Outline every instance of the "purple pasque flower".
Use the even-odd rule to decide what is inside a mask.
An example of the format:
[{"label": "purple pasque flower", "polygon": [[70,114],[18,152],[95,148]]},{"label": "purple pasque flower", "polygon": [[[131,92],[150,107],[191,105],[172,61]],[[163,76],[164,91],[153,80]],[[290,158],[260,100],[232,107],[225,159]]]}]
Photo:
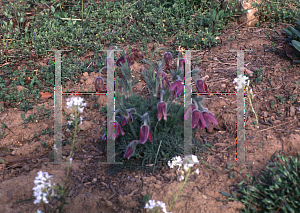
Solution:
[{"label": "purple pasque flower", "polygon": [[210,121],[216,125],[218,125],[218,121],[215,119],[214,114],[213,114],[207,110],[203,112],[203,117],[207,125],[209,125],[209,121]]},{"label": "purple pasque flower", "polygon": [[[121,67],[121,66],[126,64],[126,62],[124,58],[124,56],[122,56],[116,61],[116,65],[119,67]],[[129,66],[133,65],[134,63],[135,62],[131,59],[132,58],[127,55],[126,56],[127,62]]]},{"label": "purple pasque flower", "polygon": [[123,126],[127,124],[129,124],[129,122],[133,122],[133,118],[131,114],[128,112],[127,111],[127,116],[123,116],[123,118],[121,124]]},{"label": "purple pasque flower", "polygon": [[[139,61],[144,59],[144,55],[142,53],[138,53],[140,52],[135,48],[132,48],[131,53],[132,51],[132,55],[130,56],[129,57],[126,53],[126,57],[128,65],[130,66],[134,64],[134,61]],[[126,63],[124,56],[122,56],[116,61],[116,65],[119,67],[123,66],[122,65],[122,64],[125,65]]]},{"label": "purple pasque flower", "polygon": [[184,115],[184,120],[186,120],[190,119],[191,115],[192,112],[195,108],[194,104],[191,104],[191,107],[188,107]]},{"label": "purple pasque flower", "polygon": [[201,126],[202,128],[203,130],[205,127],[209,127],[208,126],[203,116],[203,113],[198,110],[199,109],[194,109],[192,112],[192,128],[193,128],[197,127],[199,130]]},{"label": "purple pasque flower", "polygon": [[[170,85],[170,84],[166,74],[164,71],[160,71],[161,73],[162,83],[164,87],[164,81],[169,87]],[[159,91],[160,88],[160,84],[158,89]],[[157,73],[156,76],[157,78]]]},{"label": "purple pasque flower", "polygon": [[168,70],[168,69],[172,68],[172,63],[173,57],[171,53],[169,52],[165,52],[164,55],[164,59],[165,65],[164,70]]},{"label": "purple pasque flower", "polygon": [[196,86],[199,93],[207,93],[208,91],[207,90],[207,86],[203,80],[202,79],[198,79],[197,81],[196,79]]},{"label": "purple pasque flower", "polygon": [[[183,70],[185,70],[185,59],[184,58],[180,58],[179,61],[179,68]],[[192,61],[191,64],[192,66]]]},{"label": "purple pasque flower", "polygon": [[185,70],[185,59],[184,58],[180,58],[179,61],[179,68],[183,70]]},{"label": "purple pasque flower", "polygon": [[149,139],[152,143],[152,136],[150,131],[150,127],[147,125],[145,124],[141,126],[140,131],[140,143],[143,144],[147,141],[148,137]]},{"label": "purple pasque flower", "polygon": [[103,91],[104,87],[104,81],[102,77],[96,77],[94,81],[96,92],[100,92]]},{"label": "purple pasque flower", "polygon": [[108,132],[108,138],[112,137],[112,136],[114,129],[115,126],[115,139],[119,136],[120,132],[124,137],[125,134],[120,124],[116,121],[114,126],[114,122],[112,120],[109,125]]},{"label": "purple pasque flower", "polygon": [[159,122],[162,118],[163,116],[165,121],[166,119],[167,121],[167,116],[170,114],[167,114],[167,106],[165,102],[164,101],[160,101],[157,105],[158,115],[157,113],[158,120]]},{"label": "purple pasque flower", "polygon": [[184,90],[184,84],[182,80],[181,81],[180,76],[176,76],[178,77],[178,80],[177,80],[170,86],[169,91],[174,91],[177,98],[178,97],[179,97]]},{"label": "purple pasque flower", "polygon": [[134,154],[136,149],[136,145],[140,143],[140,141],[138,140],[134,140],[130,142],[126,149],[125,153],[123,157],[128,159]]}]

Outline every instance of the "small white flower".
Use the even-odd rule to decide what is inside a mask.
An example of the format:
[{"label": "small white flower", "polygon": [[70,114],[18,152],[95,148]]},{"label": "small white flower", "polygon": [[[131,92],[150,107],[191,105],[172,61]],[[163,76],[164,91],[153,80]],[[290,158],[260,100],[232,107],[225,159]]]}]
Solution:
[{"label": "small white flower", "polygon": [[37,210],[36,213],[44,213],[40,210]]},{"label": "small white flower", "polygon": [[195,171],[195,172],[198,176],[199,174],[200,173],[198,167]]},{"label": "small white flower", "polygon": [[68,159],[70,160],[70,165],[72,162],[72,158]]},{"label": "small white flower", "polygon": [[177,164],[183,161],[182,160],[180,156],[175,156],[177,157],[173,157],[171,160],[171,161],[172,162],[168,161],[168,164],[171,169],[175,166],[180,166],[180,164]]},{"label": "small white flower", "polygon": [[147,204],[146,202],[145,209],[153,209],[155,207],[161,207],[163,212],[166,213],[170,213],[172,212],[167,212],[165,203],[161,202],[162,201],[157,201],[157,202],[156,204],[155,200],[149,200]]},{"label": "small white flower", "polygon": [[70,97],[72,98],[68,98],[67,101],[67,108],[73,108],[73,106],[78,107],[78,111],[80,111],[82,113],[84,109],[85,106],[86,108],[87,104],[82,102],[84,102],[84,99],[80,97]]},{"label": "small white flower", "polygon": [[179,181],[183,181],[185,179],[183,175],[180,175],[179,180]]},{"label": "small white flower", "polygon": [[191,168],[186,164],[184,164],[184,170],[187,171],[189,170],[187,169]]},{"label": "small white flower", "polygon": [[246,84],[246,80],[250,79],[246,76],[244,75],[239,75],[238,77],[234,79],[233,83],[235,83],[238,85],[234,88],[237,90],[243,89],[244,85]]}]

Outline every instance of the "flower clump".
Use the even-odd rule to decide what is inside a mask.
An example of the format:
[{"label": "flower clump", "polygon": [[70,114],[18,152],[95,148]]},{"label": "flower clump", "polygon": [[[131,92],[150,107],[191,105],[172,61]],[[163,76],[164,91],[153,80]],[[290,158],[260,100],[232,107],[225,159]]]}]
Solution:
[{"label": "flower clump", "polygon": [[[124,53],[116,62],[116,67],[120,67],[123,76],[115,80],[116,96],[115,100],[116,106],[115,115],[121,115],[120,120],[117,121],[117,119],[108,121],[107,133],[103,135],[102,140],[106,140],[106,134],[108,138],[116,139],[120,134],[124,137],[125,133],[123,129],[129,125],[133,138],[129,139],[127,147],[123,157],[128,159],[134,155],[137,144],[144,144],[149,140],[151,143],[156,137],[156,127],[161,125],[160,123],[164,122],[164,126],[166,129],[167,119],[169,123],[168,115],[173,122],[177,121],[178,117],[182,113],[183,107],[178,111],[177,116],[171,117],[172,105],[175,98],[177,102],[176,106],[182,97],[185,89],[190,90],[187,85],[184,85],[185,57],[178,58],[177,70],[172,70],[172,63],[173,57],[170,52],[165,52],[161,62],[157,62],[157,66],[145,60],[143,54],[139,53],[137,49],[133,48],[130,55]],[[126,98],[133,98],[132,89],[138,81],[134,81],[130,67],[134,62],[141,60],[151,67],[147,72],[143,72],[142,75],[147,85],[150,96],[149,102],[150,100],[151,109],[154,105],[157,110],[156,115],[157,121],[150,120],[147,112],[141,115],[133,108],[126,109],[124,102],[124,96],[119,94],[119,84]],[[203,107],[200,101],[196,102],[193,97],[194,104],[184,113],[186,120],[189,114],[191,116],[192,128],[208,128],[211,122],[217,125],[218,123],[213,114]],[[207,93],[207,86],[203,80],[198,78],[195,82],[198,93]],[[141,123],[139,126],[139,133],[135,125],[132,124],[134,120],[134,116],[140,117]],[[102,89],[102,79],[99,78],[95,84],[100,92]],[[110,65],[110,67],[115,67],[112,58],[107,58],[105,66]],[[171,85],[166,74],[167,70],[171,72],[173,78],[173,82]],[[156,122],[156,126],[153,134],[152,124]],[[197,70],[196,69],[191,72],[195,74]],[[152,117],[153,113],[149,113]]]},{"label": "flower clump", "polygon": [[[157,201],[157,202],[154,200],[149,200],[147,204],[146,202],[145,209],[152,209],[156,207],[161,207],[163,212],[166,213],[168,213],[166,209],[166,207],[165,203],[161,202],[162,201]],[[170,211],[169,213],[171,213]]]},{"label": "flower clump", "polygon": [[[180,156],[173,157],[171,160],[172,161],[168,161],[168,165],[171,169],[175,167],[173,166],[178,166],[177,172],[178,171],[180,175],[178,178],[179,181],[181,181],[185,179],[184,175],[186,171],[188,173],[187,177],[188,177],[190,172],[190,168],[194,166],[194,164],[199,164],[199,159],[198,161],[197,156],[193,155],[189,155],[182,159]],[[193,173],[199,174],[199,169],[196,169]]]},{"label": "flower clump", "polygon": [[34,202],[34,204],[41,203],[49,203],[47,196],[48,196],[51,189],[53,190],[51,196],[54,196],[54,189],[50,188],[52,187],[51,182],[51,178],[53,177],[46,172],[39,171],[37,174],[38,174],[34,181],[35,186],[33,187],[34,195],[34,196],[36,199]]},{"label": "flower clump", "polygon": [[[83,113],[84,107],[88,106],[86,105],[88,104],[84,103],[84,99],[80,97],[74,97],[74,96],[72,97],[67,99],[67,108],[70,109],[71,109],[72,114],[70,116],[73,121],[68,121],[68,125],[71,126],[75,121],[75,119],[77,123],[77,118],[80,113]],[[83,119],[80,115],[80,124],[82,124],[82,121]]]}]

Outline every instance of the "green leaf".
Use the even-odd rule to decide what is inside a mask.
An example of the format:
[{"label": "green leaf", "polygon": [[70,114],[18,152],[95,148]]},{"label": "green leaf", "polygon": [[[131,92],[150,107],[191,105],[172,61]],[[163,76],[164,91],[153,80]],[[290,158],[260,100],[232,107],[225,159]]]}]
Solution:
[{"label": "green leaf", "polygon": [[288,29],[283,29],[283,31],[289,35],[291,37],[292,37],[293,40],[295,37]]},{"label": "green leaf", "polygon": [[300,42],[295,40],[292,40],[292,43],[295,48],[300,52]]},{"label": "green leaf", "polygon": [[51,8],[52,13],[56,12],[55,11],[55,9],[52,5]]},{"label": "green leaf", "polygon": [[8,163],[4,160],[0,158],[0,163],[2,164],[6,164]]},{"label": "green leaf", "polygon": [[231,195],[225,192],[221,191],[220,193],[225,196],[229,197],[233,197]]},{"label": "green leaf", "polygon": [[30,84],[30,88],[32,89],[34,83],[37,78],[37,74],[32,80]]},{"label": "green leaf", "polygon": [[207,143],[205,144],[204,145],[211,148],[214,148],[211,144]]},{"label": "green leaf", "polygon": [[292,31],[293,32],[298,36],[298,39],[300,39],[300,32],[298,31],[294,28],[290,26],[289,27]]}]

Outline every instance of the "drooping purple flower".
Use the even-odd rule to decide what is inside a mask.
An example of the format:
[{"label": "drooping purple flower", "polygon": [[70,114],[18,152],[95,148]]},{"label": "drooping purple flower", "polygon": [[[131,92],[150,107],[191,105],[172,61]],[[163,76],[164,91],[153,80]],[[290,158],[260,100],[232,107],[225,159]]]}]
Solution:
[{"label": "drooping purple flower", "polygon": [[104,87],[104,81],[102,77],[96,77],[94,81],[96,92],[100,92],[103,91]]},{"label": "drooping purple flower", "polygon": [[[164,71],[161,71],[161,75],[162,81],[163,87],[164,85],[164,81],[169,87],[170,85],[170,84],[166,74]],[[159,91],[160,88],[160,84],[158,89]],[[157,73],[156,76],[157,78]]]},{"label": "drooping purple flower", "polygon": [[[116,62],[116,64],[118,67],[122,67],[121,66],[126,64],[126,62],[124,58],[124,56],[121,56]],[[134,63],[134,62],[127,54],[126,56],[127,62],[129,66],[133,65]]]},{"label": "drooping purple flower", "polygon": [[177,98],[178,97],[179,97],[184,90],[184,84],[182,80],[181,80],[179,76],[178,80],[177,80],[170,86],[169,91],[174,91]]},{"label": "drooping purple flower", "polygon": [[197,91],[200,93],[207,93],[208,91],[207,90],[207,86],[203,80],[202,79],[198,79],[197,81],[196,79],[196,83]]},{"label": "drooping purple flower", "polygon": [[[126,57],[128,65],[130,66],[134,64],[134,61],[138,61],[143,60],[144,56],[141,52],[140,54],[139,52],[136,48],[132,48],[131,53],[132,51],[132,55],[130,56],[129,57],[127,53],[126,56]],[[119,67],[123,66],[122,65],[122,64],[125,65],[126,63],[124,56],[122,56],[116,61],[116,65]]]},{"label": "drooping purple flower", "polygon": [[203,113],[196,109],[195,108],[192,112],[192,128],[193,128],[197,127],[199,130],[201,126],[202,128],[203,130],[204,128],[209,126],[207,124],[205,121],[205,120],[203,116]]},{"label": "drooping purple flower", "polygon": [[185,70],[185,59],[184,58],[180,58],[179,61],[179,68],[183,70]]},{"label": "drooping purple flower", "polygon": [[218,123],[214,116],[214,114],[210,113],[212,112],[206,111],[204,112],[203,113],[203,117],[207,125],[209,125],[209,121],[210,121],[215,124],[218,125]]},{"label": "drooping purple flower", "polygon": [[128,159],[134,154],[136,149],[136,145],[139,144],[139,140],[134,140],[132,141],[131,141],[127,147],[127,148],[123,157]]},{"label": "drooping purple flower", "polygon": [[165,65],[164,70],[168,70],[168,69],[172,68],[172,63],[173,57],[171,53],[169,52],[165,52],[164,55],[164,59]]},{"label": "drooping purple flower", "polygon": [[147,141],[148,137],[149,139],[152,143],[152,136],[150,131],[150,127],[149,126],[144,124],[144,125],[141,126],[140,131],[140,143],[143,144]]},{"label": "drooping purple flower", "polygon": [[124,137],[125,134],[120,124],[116,121],[114,126],[114,122],[111,121],[108,129],[108,138],[112,137],[114,129],[115,126],[115,139],[119,136],[120,132]]},{"label": "drooping purple flower", "polygon": [[130,113],[126,113],[129,114],[127,116],[123,116],[123,118],[121,124],[123,126],[127,124],[129,124],[129,122],[133,122],[133,119],[131,114]]},{"label": "drooping purple flower", "polygon": [[194,104],[191,104],[191,107],[188,107],[184,115],[184,120],[187,120],[191,118],[191,114],[192,112],[195,108]]},{"label": "drooping purple flower", "polygon": [[158,114],[157,115],[159,122],[162,118],[163,116],[165,121],[166,119],[167,121],[167,116],[170,114],[167,114],[167,106],[165,102],[164,101],[160,101],[157,105]]}]

